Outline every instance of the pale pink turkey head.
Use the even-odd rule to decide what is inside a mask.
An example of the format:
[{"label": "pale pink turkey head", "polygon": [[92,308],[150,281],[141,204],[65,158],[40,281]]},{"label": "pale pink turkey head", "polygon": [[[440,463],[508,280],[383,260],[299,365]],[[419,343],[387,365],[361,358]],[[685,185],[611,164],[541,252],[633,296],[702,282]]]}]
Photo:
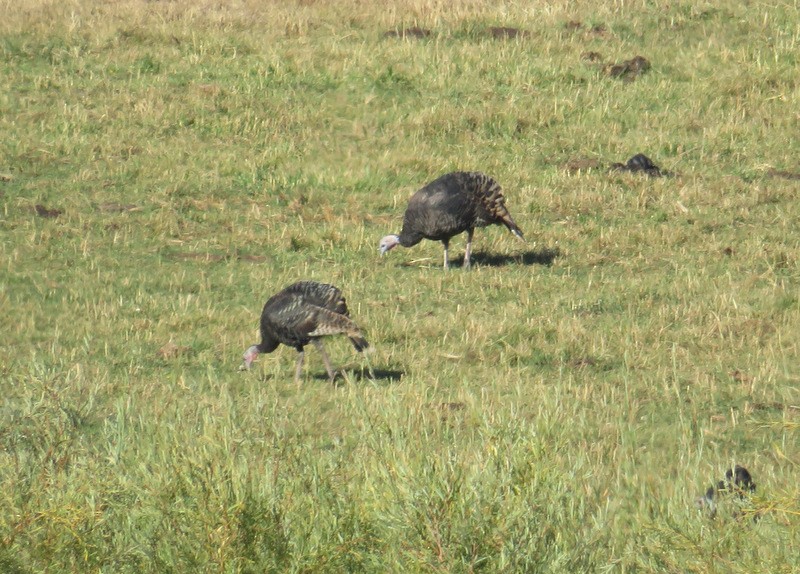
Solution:
[{"label": "pale pink turkey head", "polygon": [[392,234],[385,236],[380,240],[379,249],[381,255],[385,254],[385,253],[393,248],[399,244],[399,236]]},{"label": "pale pink turkey head", "polygon": [[254,360],[259,354],[259,350],[257,345],[253,345],[246,350],[243,356],[243,362],[239,370],[249,370],[251,365]]}]

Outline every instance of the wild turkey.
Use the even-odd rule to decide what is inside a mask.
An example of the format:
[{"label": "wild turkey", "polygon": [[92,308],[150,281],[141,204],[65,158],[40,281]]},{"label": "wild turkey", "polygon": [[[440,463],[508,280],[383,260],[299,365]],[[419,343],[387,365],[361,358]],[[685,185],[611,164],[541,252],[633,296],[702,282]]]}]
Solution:
[{"label": "wild turkey", "polygon": [[382,238],[379,245],[381,256],[399,244],[409,248],[424,239],[443,241],[444,249],[444,269],[449,267],[448,250],[450,238],[466,231],[467,237],[463,267],[470,267],[471,245],[475,228],[496,224],[503,224],[516,236],[524,242],[523,234],[505,206],[505,200],[501,187],[494,179],[480,172],[453,172],[442,176],[424,186],[412,196],[405,212],[402,230],[399,235],[391,234]]},{"label": "wild turkey", "polygon": [[309,281],[301,281],[287,287],[269,299],[263,309],[260,322],[261,342],[248,348],[244,355],[242,369],[249,369],[251,364],[259,353],[269,353],[275,350],[281,343],[296,349],[299,354],[296,367],[295,382],[300,379],[304,357],[304,348],[310,341],[318,348],[322,356],[329,378],[333,381],[335,374],[320,337],[342,333],[348,336],[356,350],[360,352],[369,347],[360,328],[350,319],[345,299],[339,289],[332,285]]},{"label": "wild turkey", "polygon": [[[733,509],[731,514],[737,518],[742,515],[744,507],[751,506],[750,495],[755,493],[756,487],[748,470],[740,465],[735,465],[734,469],[727,469],[724,481],[719,481],[716,485],[709,487],[705,494],[696,499],[696,504],[701,510],[705,510],[711,518],[716,516],[720,504],[726,504]],[[753,515],[754,520],[758,520],[760,513],[756,511]]]}]

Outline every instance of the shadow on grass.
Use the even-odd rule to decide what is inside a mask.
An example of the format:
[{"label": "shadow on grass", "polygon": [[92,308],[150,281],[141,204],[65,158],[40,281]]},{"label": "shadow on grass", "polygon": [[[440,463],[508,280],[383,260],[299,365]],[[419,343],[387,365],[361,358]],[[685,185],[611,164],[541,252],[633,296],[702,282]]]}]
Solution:
[{"label": "shadow on grass", "polygon": [[[532,250],[514,255],[496,254],[481,252],[473,253],[471,257],[471,263],[478,266],[497,267],[516,264],[527,265],[539,265],[548,266],[552,265],[554,260],[561,255],[560,248],[540,248],[542,249]],[[462,255],[456,258],[450,260],[451,267],[458,267],[463,265],[464,256]]]},{"label": "shadow on grass", "polygon": [[[334,382],[334,386],[341,386],[346,385],[349,379],[355,382],[362,382],[362,381],[386,384],[396,383],[405,375],[404,371],[396,369],[384,369],[378,368],[373,370],[372,376],[367,368],[362,369],[349,369],[345,371],[346,375],[337,370]],[[323,372],[310,375],[314,380],[329,381],[327,374]]]},{"label": "shadow on grass", "polygon": [[[550,266],[557,257],[561,256],[561,250],[557,248],[542,248],[512,255],[498,254],[492,254],[484,252],[474,252],[471,257],[471,264],[477,266],[498,267],[512,265],[537,265]],[[429,267],[441,267],[441,258],[437,264],[433,264],[433,258],[427,258],[423,260],[406,261],[398,263],[398,267],[410,268]],[[456,257],[451,258],[449,264],[451,269],[463,267],[464,255],[462,254]],[[421,261],[425,263],[420,265]]]},{"label": "shadow on grass", "polygon": [[[342,386],[346,384],[348,380],[355,382],[360,382],[364,381],[382,384],[390,384],[399,382],[405,374],[405,371],[391,368],[378,368],[373,370],[372,375],[366,367],[362,368],[357,368],[338,369],[335,374],[334,386]],[[324,370],[306,373],[301,379],[301,384],[305,381],[311,380],[329,382],[329,378]],[[280,380],[285,378],[290,381],[294,381],[291,374],[277,377],[271,373],[262,373],[259,377],[260,383],[266,383],[273,380]],[[247,373],[247,371],[240,371],[240,373]]]}]

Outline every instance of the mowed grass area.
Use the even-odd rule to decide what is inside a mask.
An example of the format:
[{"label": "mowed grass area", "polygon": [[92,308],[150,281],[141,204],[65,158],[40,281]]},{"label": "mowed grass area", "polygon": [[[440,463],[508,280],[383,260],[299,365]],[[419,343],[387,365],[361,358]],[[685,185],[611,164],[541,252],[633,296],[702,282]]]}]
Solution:
[{"label": "mowed grass area", "polygon": [[[798,54],[800,14],[795,6],[760,2],[575,2],[564,8],[542,3],[329,2],[4,2],[0,22],[0,299],[4,324],[0,333],[0,572],[795,572],[800,566],[800,360],[800,204]],[[527,245],[497,226],[476,232],[474,269],[441,270],[441,244],[429,242],[378,257],[378,238],[399,231],[407,198],[427,181],[454,169],[483,170],[501,182]],[[296,352],[287,348],[259,358],[252,372],[237,372],[244,348],[258,341],[257,321],[267,296],[300,278],[331,282],[343,289],[354,318],[368,332],[374,381],[346,339],[328,340],[328,352],[344,373],[335,387],[326,382],[320,356],[309,347],[303,384],[292,383]],[[696,508],[694,499],[735,463],[747,466],[759,488],[751,501],[727,505],[712,520]],[[672,175],[656,178],[607,169],[641,151]],[[630,78],[611,76],[610,66],[638,55],[649,59],[652,69]],[[462,258],[464,237],[450,243],[455,263]]]}]

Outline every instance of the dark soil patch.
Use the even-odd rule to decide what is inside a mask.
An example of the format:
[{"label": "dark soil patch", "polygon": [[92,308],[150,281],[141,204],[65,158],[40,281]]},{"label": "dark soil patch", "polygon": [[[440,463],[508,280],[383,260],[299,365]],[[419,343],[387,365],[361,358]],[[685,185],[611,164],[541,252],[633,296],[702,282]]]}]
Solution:
[{"label": "dark soil patch", "polygon": [[564,27],[567,31],[572,32],[585,31],[589,34],[603,37],[607,35],[607,27],[603,24],[597,24],[593,25],[587,29],[583,22],[576,20],[570,20],[565,23]]},{"label": "dark soil patch", "polygon": [[796,172],[792,172],[785,170],[781,170],[771,169],[767,171],[767,174],[773,177],[777,177],[789,180],[800,180],[800,173]]},{"label": "dark soil patch", "polygon": [[569,364],[574,368],[593,367],[597,365],[597,361],[594,358],[587,356],[581,357],[571,360]]},{"label": "dark soil patch", "polygon": [[62,209],[49,209],[44,206],[40,204],[36,204],[34,208],[36,214],[41,217],[48,219],[52,219],[56,218],[64,213]]},{"label": "dark soil patch", "polygon": [[463,402],[446,402],[439,404],[439,408],[445,411],[458,411],[466,409],[466,404]]},{"label": "dark soil patch", "polygon": [[593,51],[589,51],[581,53],[581,59],[588,62],[597,63],[603,61],[603,56],[599,52]]},{"label": "dark soil patch", "polygon": [[772,412],[785,413],[787,416],[794,417],[800,416],[800,406],[792,405],[788,405],[783,403],[777,402],[761,403],[763,402],[755,402],[753,403],[748,403],[745,408],[745,413],[758,412]]},{"label": "dark soil patch", "polygon": [[530,36],[530,34],[527,30],[511,27],[490,27],[487,32],[492,39],[501,40],[520,38],[526,38]]},{"label": "dark soil patch", "polygon": [[752,377],[747,374],[742,372],[738,370],[734,370],[730,374],[734,381],[744,384],[750,384],[752,381]]}]

